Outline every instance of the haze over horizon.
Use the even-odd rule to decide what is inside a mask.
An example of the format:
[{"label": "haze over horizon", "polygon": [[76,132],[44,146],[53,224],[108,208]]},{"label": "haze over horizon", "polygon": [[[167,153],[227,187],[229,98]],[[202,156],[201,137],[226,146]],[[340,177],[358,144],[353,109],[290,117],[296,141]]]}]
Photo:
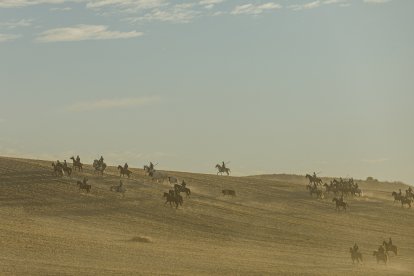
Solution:
[{"label": "haze over horizon", "polygon": [[304,174],[316,171],[325,176],[365,178],[371,176],[382,180],[399,181],[414,185],[414,130],[412,126],[414,95],[414,38],[412,34],[414,2],[402,0],[311,0],[245,1],[203,0],[199,1],[131,0],[0,0],[0,156],[8,156],[60,160],[79,154],[85,163],[103,155],[108,164],[128,164],[133,167],[140,167],[150,161],[159,162],[161,169],[213,173],[215,163],[228,160],[234,176],[271,173],[289,173]]}]

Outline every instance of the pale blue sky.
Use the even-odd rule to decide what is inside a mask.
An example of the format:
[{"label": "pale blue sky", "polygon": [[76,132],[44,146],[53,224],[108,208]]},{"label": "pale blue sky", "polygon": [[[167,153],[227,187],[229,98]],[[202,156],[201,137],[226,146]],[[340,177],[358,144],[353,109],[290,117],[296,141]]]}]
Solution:
[{"label": "pale blue sky", "polygon": [[371,176],[387,180],[401,180],[414,184],[414,110],[414,33],[414,1],[404,0],[383,1],[377,0],[329,0],[229,1],[211,0],[199,1],[128,0],[0,0],[0,155],[63,159],[79,153],[86,162],[103,154],[108,163],[116,164],[127,161],[134,167],[140,167],[150,160],[161,163],[159,168],[214,173],[214,165],[221,160],[231,161],[230,166],[237,175],[286,172],[302,174],[320,170],[322,176],[352,176],[360,178]]}]

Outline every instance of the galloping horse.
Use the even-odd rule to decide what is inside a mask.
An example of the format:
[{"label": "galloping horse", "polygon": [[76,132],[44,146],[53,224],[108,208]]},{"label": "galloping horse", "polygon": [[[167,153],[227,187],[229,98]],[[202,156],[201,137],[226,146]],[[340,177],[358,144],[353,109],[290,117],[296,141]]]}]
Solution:
[{"label": "galloping horse", "polygon": [[178,194],[182,192],[186,193],[187,197],[190,197],[191,193],[191,190],[188,188],[182,185],[176,184],[175,183],[174,188],[175,192]]},{"label": "galloping horse", "polygon": [[130,177],[130,176],[132,173],[130,170],[126,169],[123,167],[119,165],[118,168],[118,169],[120,172],[120,176],[125,176],[126,174],[129,179]]},{"label": "galloping horse", "polygon": [[359,263],[363,261],[362,256],[362,254],[361,253],[356,251],[351,247],[350,249],[351,257],[352,260],[354,264],[356,260]]},{"label": "galloping horse", "polygon": [[79,190],[85,189],[87,192],[88,193],[89,193],[91,189],[91,185],[89,184],[87,184],[88,179],[86,178],[85,177],[81,183],[81,181],[77,181],[77,185],[79,185]]},{"label": "galloping horse", "polygon": [[393,190],[392,195],[394,198],[394,205],[396,201],[401,201],[402,197],[402,195],[398,194],[398,193],[394,191]]},{"label": "galloping horse", "polygon": [[53,161],[52,166],[53,167],[55,176],[63,176],[64,172],[61,166],[57,166]]},{"label": "galloping horse", "polygon": [[106,163],[102,163],[102,165],[98,160],[94,160],[93,165],[93,166],[95,170],[95,172],[97,172],[101,173],[102,176],[103,174],[103,173],[107,166]]},{"label": "galloping horse", "polygon": [[219,164],[218,164],[214,167],[218,169],[217,176],[220,172],[221,176],[224,172],[225,173],[228,175],[230,174],[230,168],[228,168],[224,167]]},{"label": "galloping horse", "polygon": [[69,158],[73,160],[73,169],[75,172],[76,168],[78,168],[78,171],[83,171],[83,165],[79,160],[79,162],[72,156],[73,157]]},{"label": "galloping horse", "polygon": [[396,247],[395,245],[385,242],[387,241],[383,241],[383,244],[386,252],[388,253],[390,251],[394,253],[396,256],[398,253],[397,245]]},{"label": "galloping horse", "polygon": [[347,203],[336,198],[334,198],[333,197],[332,202],[335,202],[336,206],[336,210],[339,211],[341,206],[346,212],[347,207],[349,207]]},{"label": "galloping horse", "polygon": [[172,203],[174,203],[176,206],[176,210],[180,204],[182,207],[183,201],[182,197],[178,194],[177,194],[172,191],[168,192],[170,193],[164,192],[163,197],[167,199],[166,200],[165,204],[170,203],[170,207],[172,207]]},{"label": "galloping horse", "polygon": [[412,199],[407,197],[402,197],[400,201],[401,201],[401,204],[403,208],[406,203],[409,207],[410,209],[411,207],[411,205]]},{"label": "galloping horse", "polygon": [[321,178],[312,176],[313,175],[306,174],[306,178],[310,179],[309,180],[309,184],[312,184],[313,183],[317,185],[322,185],[322,183],[323,183]]},{"label": "galloping horse", "polygon": [[383,261],[386,265],[388,261],[388,254],[384,252],[373,251],[373,256],[375,256],[378,264],[380,262],[378,261]]}]

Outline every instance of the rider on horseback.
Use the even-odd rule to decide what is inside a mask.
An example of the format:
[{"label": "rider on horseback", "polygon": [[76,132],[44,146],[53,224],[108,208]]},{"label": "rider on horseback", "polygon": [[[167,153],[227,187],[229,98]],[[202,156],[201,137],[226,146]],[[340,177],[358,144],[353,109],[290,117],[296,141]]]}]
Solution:
[{"label": "rider on horseback", "polygon": [[80,159],[79,155],[77,155],[76,160],[77,163],[80,163]]},{"label": "rider on horseback", "polygon": [[149,167],[150,172],[151,171],[155,170],[154,169],[154,165],[151,161]]},{"label": "rider on horseback", "polygon": [[392,245],[392,241],[391,236],[389,239],[388,246],[391,246]]},{"label": "rider on horseback", "polygon": [[353,247],[353,250],[356,254],[359,249],[358,245],[355,243]]},{"label": "rider on horseback", "polygon": [[124,169],[125,171],[128,170],[128,164],[126,162],[124,165]]},{"label": "rider on horseback", "polygon": [[183,179],[181,185],[181,186],[185,188],[186,187],[186,183]]},{"label": "rider on horseback", "polygon": [[224,161],[222,161],[222,169],[225,170],[226,168]]},{"label": "rider on horseback", "polygon": [[102,165],[104,163],[104,159],[103,156],[101,156],[98,162],[99,165]]},{"label": "rider on horseback", "polygon": [[313,178],[316,179],[317,177],[316,173],[314,171],[313,173]]},{"label": "rider on horseback", "polygon": [[66,160],[64,160],[64,162],[63,167],[66,168],[68,167]]}]

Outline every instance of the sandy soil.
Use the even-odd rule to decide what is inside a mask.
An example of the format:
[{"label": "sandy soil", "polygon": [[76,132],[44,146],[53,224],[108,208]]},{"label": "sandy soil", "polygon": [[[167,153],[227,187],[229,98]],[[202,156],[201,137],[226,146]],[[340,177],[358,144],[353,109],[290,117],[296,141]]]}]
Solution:
[{"label": "sandy soil", "polygon": [[[173,176],[186,180],[192,192],[191,199],[184,198],[184,206],[177,209],[164,205],[162,195],[171,185],[154,183],[139,169],[132,169],[133,175],[130,180],[124,179],[127,191],[124,199],[109,190],[109,186],[118,184],[120,178],[115,168],[109,168],[103,177],[94,174],[90,166],[85,167],[83,174],[76,172],[70,177],[57,178],[52,173],[51,162],[6,158],[0,158],[0,275],[192,275],[414,275],[414,207],[409,209],[393,203],[390,191],[407,188],[400,184],[378,183],[360,183],[365,195],[360,198],[349,198],[350,211],[337,213],[330,198],[319,200],[310,197],[305,188],[305,181],[303,177],[283,175],[243,177],[233,177],[177,172],[168,172]],[[399,249],[399,256],[391,255],[388,265],[378,264],[372,255],[382,241],[391,236]],[[348,250],[357,241],[364,258],[364,264],[353,265]],[[75,182],[84,177],[88,177],[92,188],[91,193],[80,192]],[[221,189],[234,189],[238,195],[234,198],[221,196]]]}]

